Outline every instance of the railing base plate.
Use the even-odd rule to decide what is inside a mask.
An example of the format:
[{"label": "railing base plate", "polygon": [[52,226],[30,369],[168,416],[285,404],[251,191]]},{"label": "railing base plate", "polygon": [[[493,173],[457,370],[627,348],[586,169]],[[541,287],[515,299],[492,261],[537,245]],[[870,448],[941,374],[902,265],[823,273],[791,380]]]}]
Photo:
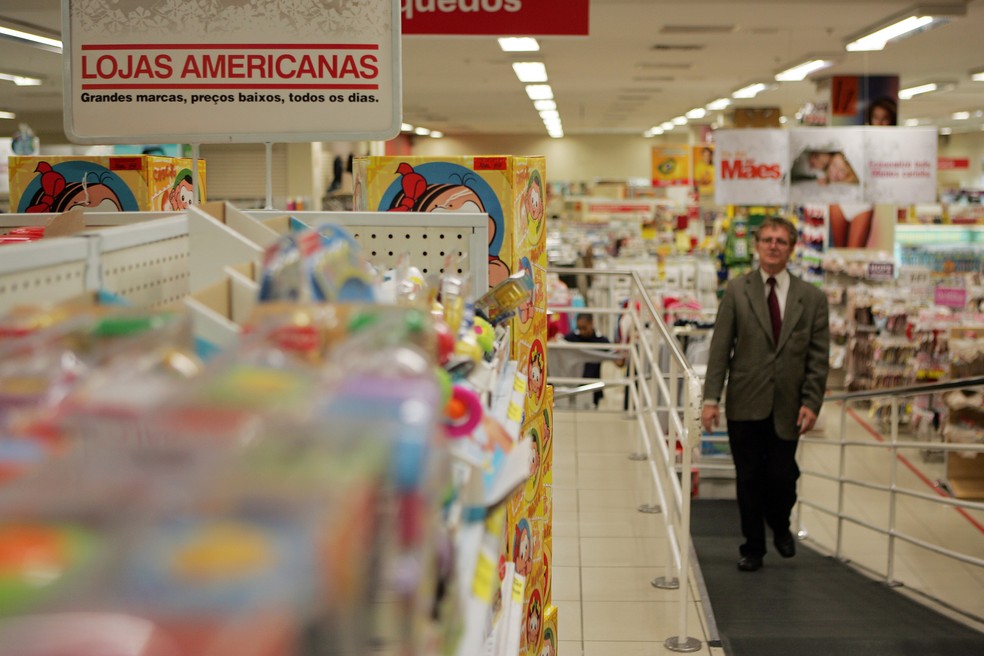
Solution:
[{"label": "railing base plate", "polygon": [[679,589],[679,579],[677,578],[668,579],[665,577],[657,577],[651,581],[651,585],[656,588],[671,590]]},{"label": "railing base plate", "polygon": [[638,507],[638,512],[646,514],[660,514],[662,511],[661,507],[657,504],[643,504]]},{"label": "railing base plate", "polygon": [[699,651],[702,644],[700,640],[692,637],[687,637],[681,640],[677,635],[673,637],[669,638],[664,642],[664,646],[669,650],[675,652],[687,653]]}]

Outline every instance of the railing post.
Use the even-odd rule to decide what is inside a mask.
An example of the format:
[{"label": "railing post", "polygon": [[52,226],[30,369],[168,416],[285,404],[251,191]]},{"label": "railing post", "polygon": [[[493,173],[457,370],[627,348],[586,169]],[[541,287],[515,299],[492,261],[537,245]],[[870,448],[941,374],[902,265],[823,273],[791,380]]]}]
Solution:
[{"label": "railing post", "polygon": [[679,436],[682,444],[682,455],[681,488],[683,492],[682,499],[682,511],[679,529],[679,541],[681,561],[679,591],[680,617],[678,634],[667,639],[663,644],[668,650],[676,652],[694,652],[699,650],[702,644],[700,640],[687,636],[687,620],[689,588],[690,548],[691,477],[692,452],[695,441],[699,444],[700,434],[699,417],[696,407],[700,397],[699,381],[692,377],[688,377],[683,409],[684,421],[684,434]]},{"label": "railing post", "polygon": [[892,585],[894,581],[895,537],[896,521],[898,448],[897,444],[899,423],[899,397],[892,395],[891,400],[891,423],[890,434],[891,446],[890,450],[891,458],[888,531],[886,583]]},{"label": "railing post", "polygon": [[838,492],[836,542],[835,556],[839,559],[843,558],[844,497],[845,493],[846,447],[845,442],[847,405],[849,401],[844,400],[841,405],[839,447]]}]

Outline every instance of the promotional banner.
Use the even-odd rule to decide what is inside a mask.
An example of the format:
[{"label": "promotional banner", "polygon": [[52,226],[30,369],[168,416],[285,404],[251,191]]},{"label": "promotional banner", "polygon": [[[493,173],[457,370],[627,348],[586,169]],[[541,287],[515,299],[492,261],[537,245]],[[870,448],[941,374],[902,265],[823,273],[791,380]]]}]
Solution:
[{"label": "promotional banner", "polygon": [[407,35],[443,35],[542,36],[552,35],[575,36],[585,36],[589,34],[589,0],[402,0],[403,33]]},{"label": "promotional banner", "polygon": [[826,129],[798,129],[789,131],[789,147],[791,155],[789,202],[796,204],[847,202],[859,202],[863,200],[864,150],[863,135],[857,130],[846,128],[830,128]]},{"label": "promotional banner", "polygon": [[652,186],[657,187],[691,187],[690,166],[691,148],[682,144],[681,146],[653,146],[652,151]]},{"label": "promotional banner", "polygon": [[835,126],[867,125],[880,126],[894,126],[898,124],[897,117],[899,82],[899,76],[834,76],[830,81],[831,101],[831,124]]},{"label": "promotional banner", "polygon": [[732,130],[719,130],[716,135],[716,148],[714,158],[716,175],[715,186],[715,203],[720,204],[753,205],[784,205],[787,200],[789,149],[788,131],[779,129],[736,129]]},{"label": "promotional banner", "polygon": [[190,143],[388,139],[401,131],[400,0],[283,0],[261,3],[250,0],[212,0],[208,2],[162,3],[155,0],[62,0],[64,48],[67,65],[64,94],[66,132],[72,141],[84,143],[136,143],[177,142]]},{"label": "promotional banner", "polygon": [[868,202],[904,205],[932,202],[936,201],[937,153],[937,133],[934,127],[915,128],[879,128],[863,129],[866,162],[865,181],[865,195]]},{"label": "promotional banner", "polygon": [[717,134],[715,201],[719,204],[753,205],[772,204],[874,204],[903,205],[934,202],[936,197],[937,140],[934,128],[847,127],[843,128],[800,128],[788,130],[760,129],[719,130]]},{"label": "promotional banner", "polygon": [[694,184],[700,197],[712,197],[714,193],[714,183],[715,179],[714,168],[714,145],[705,143],[694,147],[692,156],[694,164]]}]

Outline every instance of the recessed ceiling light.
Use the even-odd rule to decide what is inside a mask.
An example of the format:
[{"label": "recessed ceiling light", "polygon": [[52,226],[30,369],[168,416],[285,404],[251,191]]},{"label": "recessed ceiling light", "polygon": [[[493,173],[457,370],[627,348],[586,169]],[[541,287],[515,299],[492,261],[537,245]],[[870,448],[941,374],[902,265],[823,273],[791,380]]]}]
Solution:
[{"label": "recessed ceiling light", "polygon": [[526,90],[528,97],[532,100],[550,100],[554,99],[552,88],[548,85],[544,85],[527,85]]},{"label": "recessed ceiling light", "polygon": [[537,111],[548,110],[556,109],[557,107],[555,100],[537,100],[533,102],[534,107]]},{"label": "recessed ceiling light", "polygon": [[416,127],[418,128],[414,129],[414,134],[416,134],[422,136],[426,136],[430,135],[431,131],[429,129],[422,127]]},{"label": "recessed ceiling light", "polygon": [[550,119],[559,119],[560,117],[558,110],[543,110],[539,112],[540,117],[545,120]]},{"label": "recessed ceiling light", "polygon": [[442,138],[444,137],[444,133],[440,131],[431,131],[430,136],[433,138]]},{"label": "recessed ceiling light", "polygon": [[829,59],[812,59],[801,64],[794,66],[776,74],[775,81],[801,81],[811,74],[818,71],[832,66],[834,62]]},{"label": "recessed ceiling light", "polygon": [[26,42],[32,45],[37,45],[60,52],[63,48],[62,41],[11,28],[0,26],[0,37],[4,37],[15,40]]},{"label": "recessed ceiling light", "polygon": [[528,83],[547,82],[547,75],[545,65],[541,62],[515,62],[512,66],[520,82]]},{"label": "recessed ceiling light", "polygon": [[676,127],[674,123],[670,121],[666,121],[668,122],[664,122],[659,126],[665,131],[670,131],[674,129]]},{"label": "recessed ceiling light", "polygon": [[884,49],[888,42],[902,37],[915,31],[928,26],[934,22],[934,18],[930,16],[910,16],[869,33],[853,40],[847,44],[846,50],[853,52],[858,51],[875,51]]},{"label": "recessed ceiling light", "polygon": [[12,112],[4,111],[0,111],[0,119],[14,119],[16,118],[16,114]]},{"label": "recessed ceiling light", "polygon": [[906,119],[903,124],[904,126],[909,127],[914,127],[919,125],[921,120],[917,119]]},{"label": "recessed ceiling light", "polygon": [[767,86],[763,83],[755,83],[734,91],[731,97],[738,99],[747,99],[754,98],[759,93],[766,90]]},{"label": "recessed ceiling light", "polygon": [[688,124],[688,119],[684,116],[673,117],[672,122],[674,125],[681,126]]},{"label": "recessed ceiling light", "polygon": [[908,100],[915,96],[935,91],[939,88],[936,83],[929,83],[917,86],[901,89],[898,93],[899,99]]},{"label": "recessed ceiling light", "polygon": [[539,44],[535,38],[529,37],[504,37],[497,40],[502,51],[507,52],[534,52],[540,50]]},{"label": "recessed ceiling light", "polygon": [[0,80],[10,81],[14,83],[18,86],[34,86],[41,85],[42,81],[41,79],[28,76],[18,75],[10,73],[0,73]]},{"label": "recessed ceiling light", "polygon": [[402,123],[401,126],[401,131],[406,132],[410,132],[414,131],[414,126],[411,125],[406,123]]},{"label": "recessed ceiling light", "polygon": [[980,82],[984,82],[984,71],[971,72],[971,80]]},{"label": "recessed ceiling light", "polygon": [[694,108],[687,112],[684,116],[688,119],[700,119],[705,117],[707,112],[704,108]]},{"label": "recessed ceiling light", "polygon": [[970,111],[962,111],[960,112],[955,112],[951,115],[952,119],[957,120],[966,120],[970,118]]},{"label": "recessed ceiling light", "polygon": [[706,105],[706,109],[713,111],[719,111],[727,108],[731,103],[730,99],[726,98],[720,98],[711,102]]},{"label": "recessed ceiling light", "polygon": [[939,129],[939,133],[942,135],[948,135],[952,134],[952,129],[947,127],[946,127]]}]

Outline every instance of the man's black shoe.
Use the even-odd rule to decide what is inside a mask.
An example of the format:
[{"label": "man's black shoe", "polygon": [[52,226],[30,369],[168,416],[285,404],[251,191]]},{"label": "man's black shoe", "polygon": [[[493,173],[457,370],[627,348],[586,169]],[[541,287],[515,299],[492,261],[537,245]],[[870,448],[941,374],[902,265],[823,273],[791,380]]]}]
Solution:
[{"label": "man's black shoe", "polygon": [[761,569],[763,562],[762,557],[746,556],[742,556],[737,563],[737,567],[739,571],[748,572],[753,572]]},{"label": "man's black shoe", "polygon": [[796,555],[796,547],[795,540],[792,534],[790,533],[784,536],[775,538],[774,543],[779,554],[784,558],[790,558]]}]

